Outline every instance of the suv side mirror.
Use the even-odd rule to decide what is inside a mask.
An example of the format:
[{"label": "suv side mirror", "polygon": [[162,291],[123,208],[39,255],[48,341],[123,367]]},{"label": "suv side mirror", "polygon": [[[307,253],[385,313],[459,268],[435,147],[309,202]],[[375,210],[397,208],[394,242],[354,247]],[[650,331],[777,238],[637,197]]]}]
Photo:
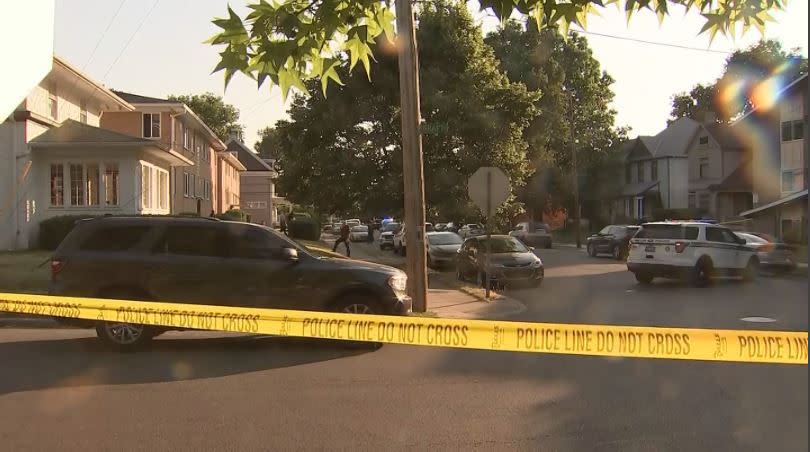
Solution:
[{"label": "suv side mirror", "polygon": [[293,261],[297,261],[299,258],[297,250],[293,248],[282,248],[282,252],[281,253],[282,257],[286,260]]}]

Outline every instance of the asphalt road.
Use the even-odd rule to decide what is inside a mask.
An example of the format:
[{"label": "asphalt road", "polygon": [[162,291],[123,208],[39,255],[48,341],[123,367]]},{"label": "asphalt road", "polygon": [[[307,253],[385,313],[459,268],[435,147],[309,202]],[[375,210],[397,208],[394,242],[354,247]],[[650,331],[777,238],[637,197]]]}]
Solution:
[{"label": "asphalt road", "polygon": [[[807,367],[560,356],[394,346],[354,347],[332,342],[233,336],[210,333],[169,333],[159,338],[149,353],[118,354],[104,350],[86,331],[0,329],[0,447],[4,450],[88,449],[97,450],[201,450],[424,449],[617,450],[661,451],[670,450],[808,450]],[[641,289],[619,265],[607,259],[592,259],[572,249],[541,250],[549,274],[541,289],[511,292],[528,306],[521,320],[799,330],[807,331],[807,280],[803,278],[763,279],[753,284],[722,282],[703,290],[665,282]],[[773,323],[747,323],[740,317],[771,317]]]}]

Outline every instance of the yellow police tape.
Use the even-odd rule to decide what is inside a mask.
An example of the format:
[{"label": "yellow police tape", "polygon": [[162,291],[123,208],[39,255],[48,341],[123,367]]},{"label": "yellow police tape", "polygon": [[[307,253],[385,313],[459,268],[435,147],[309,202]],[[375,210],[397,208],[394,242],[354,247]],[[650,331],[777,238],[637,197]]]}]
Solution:
[{"label": "yellow police tape", "polygon": [[794,364],[808,364],[808,332],[760,331],[597,325],[534,323],[502,321],[383,316],[269,309],[246,308],[172,303],[0,293],[0,311],[38,315],[194,329],[414,345],[507,351],[621,357]]}]

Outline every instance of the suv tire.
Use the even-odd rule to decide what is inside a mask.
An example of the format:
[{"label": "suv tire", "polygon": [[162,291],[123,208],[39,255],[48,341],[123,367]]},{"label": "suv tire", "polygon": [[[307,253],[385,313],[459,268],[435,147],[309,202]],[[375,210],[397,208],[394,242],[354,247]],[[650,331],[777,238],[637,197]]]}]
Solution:
[{"label": "suv tire", "polygon": [[654,278],[651,274],[646,273],[639,272],[635,273],[633,273],[638,283],[645,285],[650,285]]},{"label": "suv tire", "polygon": [[148,327],[143,325],[118,322],[99,322],[96,327],[96,331],[99,338],[104,344],[108,346],[123,352],[133,351],[143,347],[150,342],[154,336]]},{"label": "suv tire", "polygon": [[596,257],[597,254],[595,246],[593,243],[591,243],[587,245],[587,251],[588,255],[592,257]]},{"label": "suv tire", "polygon": [[705,257],[699,260],[690,272],[689,279],[691,284],[697,287],[704,287],[710,284],[714,271],[713,264],[711,260]]},{"label": "suv tire", "polygon": [[618,245],[614,245],[613,249],[612,250],[612,257],[616,260],[622,260],[623,256],[622,248]]},{"label": "suv tire", "polygon": [[385,314],[385,312],[377,301],[373,296],[363,293],[349,293],[338,298],[335,302],[331,304],[331,310],[334,312],[356,314]]}]

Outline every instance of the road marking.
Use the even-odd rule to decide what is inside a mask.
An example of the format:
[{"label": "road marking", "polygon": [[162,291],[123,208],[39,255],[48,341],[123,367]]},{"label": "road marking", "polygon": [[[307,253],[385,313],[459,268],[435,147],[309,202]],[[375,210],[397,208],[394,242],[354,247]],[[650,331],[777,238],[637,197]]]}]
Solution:
[{"label": "road marking", "polygon": [[753,316],[749,317],[745,317],[740,319],[741,321],[755,323],[769,323],[776,322],[776,319],[770,318],[768,317]]}]

